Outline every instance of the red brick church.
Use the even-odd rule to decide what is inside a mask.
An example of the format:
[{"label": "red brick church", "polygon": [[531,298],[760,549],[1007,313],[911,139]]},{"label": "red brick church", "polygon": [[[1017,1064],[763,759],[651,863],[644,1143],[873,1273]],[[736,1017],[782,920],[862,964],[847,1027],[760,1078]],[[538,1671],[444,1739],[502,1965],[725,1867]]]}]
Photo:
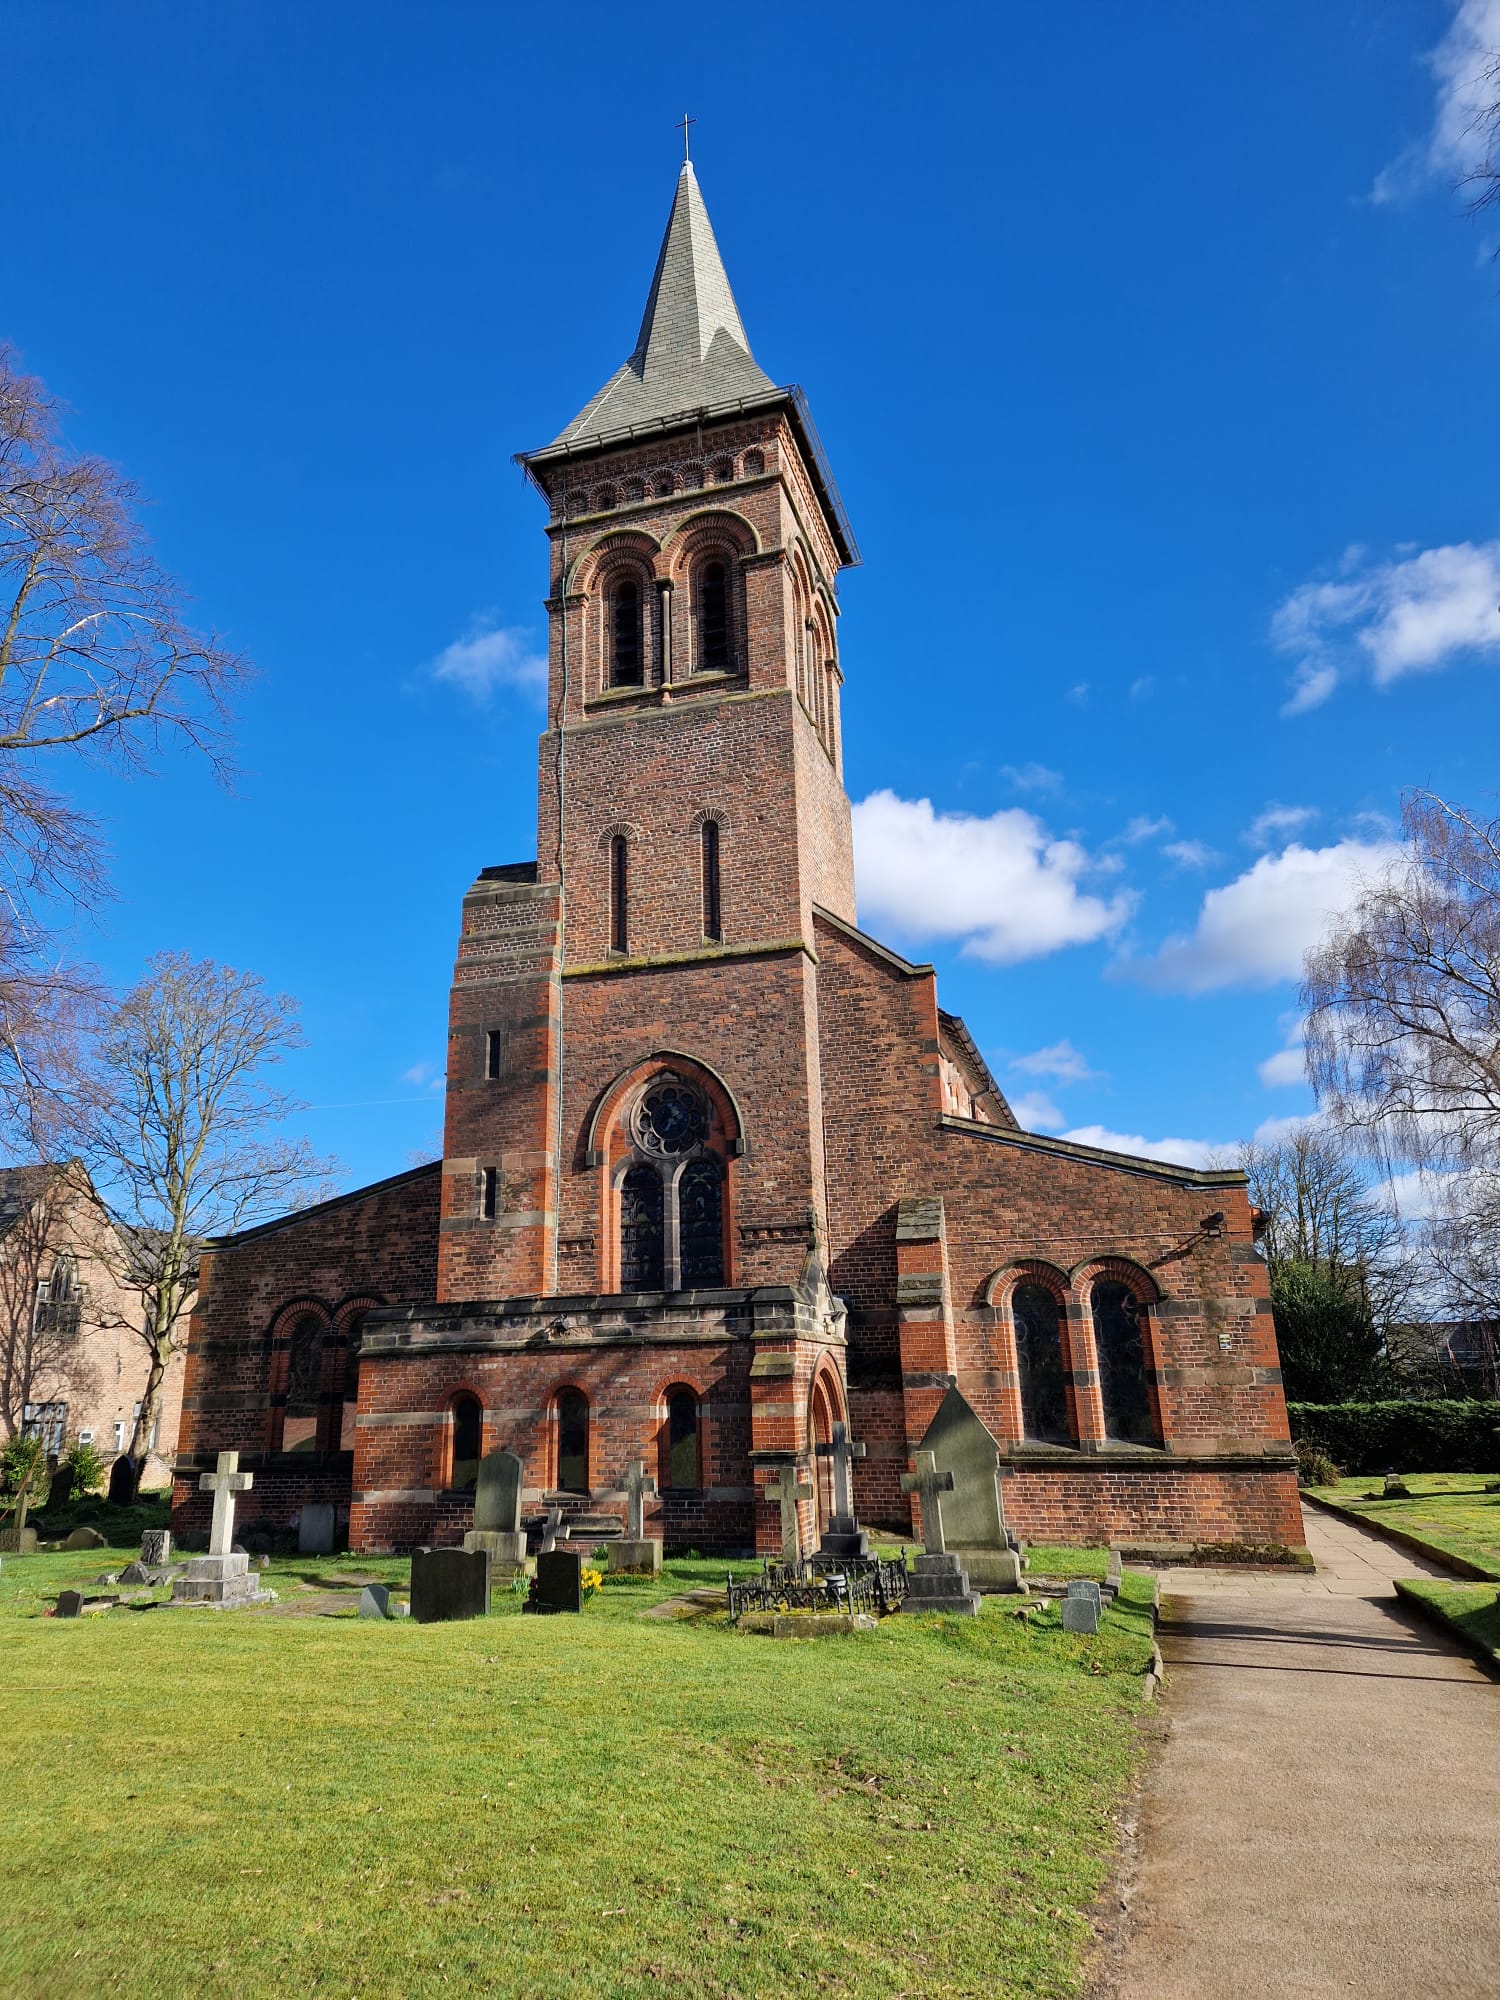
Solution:
[{"label": "red brick church", "polygon": [[962,1021],[940,1008],[934,975],[859,930],[842,747],[837,578],[858,556],[802,392],[775,384],[754,361],[691,165],[683,165],[635,351],[551,444],[521,459],[548,511],[550,684],[539,762],[537,859],[482,868],[464,897],[450,1008],[444,1159],[217,1243],[205,1257],[188,1358],[176,1490],[178,1528],[199,1525],[198,1472],[231,1447],[256,1478],[239,1517],[248,1528],[287,1529],[308,1501],[332,1501],[355,1549],[457,1542],[470,1524],[476,1461],[498,1444],[523,1456],[529,1498],[616,1513],[626,1466],[642,1457],[660,1485],[647,1522],[672,1548],[779,1549],[779,1515],[762,1490],[789,1463],[812,1480],[805,1530],[831,1510],[823,1442],[840,1419],[866,1444],[855,1492],[865,1524],[912,1525],[899,1479],[947,1387],[956,1382],[1001,1444],[1010,1524],[1035,1539],[1302,1541],[1267,1283],[1243,1178],[1093,1150],[1021,1131]]}]

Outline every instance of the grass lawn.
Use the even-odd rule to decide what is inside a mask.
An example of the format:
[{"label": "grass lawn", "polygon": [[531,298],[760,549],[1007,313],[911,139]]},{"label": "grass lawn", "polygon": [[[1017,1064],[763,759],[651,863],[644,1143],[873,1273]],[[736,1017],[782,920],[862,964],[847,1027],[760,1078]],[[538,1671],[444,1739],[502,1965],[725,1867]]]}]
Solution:
[{"label": "grass lawn", "polygon": [[1405,1475],[1413,1498],[1385,1500],[1378,1497],[1384,1480],[1379,1475],[1343,1479],[1335,1486],[1311,1488],[1315,1497],[1326,1497],[1354,1510],[1374,1526],[1388,1524],[1415,1536],[1438,1551],[1459,1555],[1500,1581],[1500,1493],[1486,1494],[1483,1488],[1494,1475],[1450,1473]]},{"label": "grass lawn", "polygon": [[[1138,1750],[1135,1720],[1151,1646],[1151,1578],[1133,1574],[1095,1639],[1064,1635],[1057,1611],[988,1599],[978,1620],[892,1618],[873,1634],[798,1644],[739,1634],[720,1622],[640,1618],[645,1607],[684,1587],[723,1580],[723,1563],[675,1562],[660,1580],[615,1579],[580,1618],[524,1618],[508,1592],[488,1620],[432,1628],[334,1615],[116,1610],[74,1621],[44,1617],[57,1590],[121,1565],[133,1550],[7,1559],[0,1577],[0,1767],[7,1833],[0,1849],[0,1994],[68,1995],[141,1989],[159,1995],[495,1993],[551,2000],[560,1995],[1074,1995],[1091,1935],[1087,1910],[1111,1862],[1117,1811]],[[357,1591],[354,1576],[405,1577],[405,1562],[288,1559],[266,1578],[294,1605],[305,1582]]]},{"label": "grass lawn", "polygon": [[1500,1653],[1500,1595],[1492,1585],[1474,1582],[1440,1582],[1417,1578],[1400,1580],[1400,1594],[1413,1597],[1430,1606],[1461,1632],[1496,1653]]}]

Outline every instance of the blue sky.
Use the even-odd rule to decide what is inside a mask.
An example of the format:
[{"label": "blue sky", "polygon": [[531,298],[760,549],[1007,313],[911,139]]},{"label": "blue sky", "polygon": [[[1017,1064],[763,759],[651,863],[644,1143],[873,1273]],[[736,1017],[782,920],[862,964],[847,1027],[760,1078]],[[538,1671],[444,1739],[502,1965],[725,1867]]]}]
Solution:
[{"label": "blue sky", "polygon": [[681,110],[693,110],[697,169],[757,360],[808,393],[865,557],[841,584],[847,778],[859,811],[861,920],[941,971],[941,988],[1039,1128],[1144,1141],[1187,1159],[1311,1108],[1295,1056],[1297,956],[1361,867],[1378,862],[1404,786],[1429,785],[1490,810],[1500,741],[1499,263],[1453,193],[1475,46],[1500,44],[1500,0],[1332,0],[1303,4],[709,10],[650,37],[627,9],[373,6],[11,4],[8,124],[3,335],[71,406],[70,437],[118,461],[150,494],[152,534],[199,607],[260,669],[240,713],[236,791],[174,757],[149,781],[89,776],[76,789],[107,824],[116,899],[85,948],[121,982],[165,945],[251,967],[301,1000],[309,1043],[289,1079],[312,1106],[305,1128],[357,1181],[400,1169],[438,1133],[446,999],[461,893],[481,865],[534,854],[537,697],[527,664],[544,637],[542,511],[510,457],[551,437],[630,350],[674,184]]}]

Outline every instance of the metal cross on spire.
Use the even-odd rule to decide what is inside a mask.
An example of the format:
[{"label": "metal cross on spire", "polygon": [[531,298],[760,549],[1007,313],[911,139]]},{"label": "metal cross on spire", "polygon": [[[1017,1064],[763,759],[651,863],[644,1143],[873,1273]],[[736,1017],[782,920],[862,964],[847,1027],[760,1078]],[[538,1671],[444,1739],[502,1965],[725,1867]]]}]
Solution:
[{"label": "metal cross on spire", "polygon": [[686,114],[677,124],[683,132],[684,142],[684,161],[690,159],[689,130],[692,123],[698,122],[696,118]]}]

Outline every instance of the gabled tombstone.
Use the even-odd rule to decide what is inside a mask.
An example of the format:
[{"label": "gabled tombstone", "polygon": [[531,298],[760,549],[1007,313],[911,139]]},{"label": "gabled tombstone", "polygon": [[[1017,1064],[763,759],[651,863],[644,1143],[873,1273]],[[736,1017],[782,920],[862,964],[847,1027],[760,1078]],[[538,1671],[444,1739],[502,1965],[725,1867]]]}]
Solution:
[{"label": "gabled tombstone", "polygon": [[944,1536],[949,1549],[959,1556],[974,1588],[981,1591],[1006,1592],[1024,1591],[1020,1555],[1006,1527],[1000,1491],[1000,1448],[995,1438],[956,1386],[949,1387],[918,1448],[932,1453],[938,1471],[953,1474],[953,1488],[943,1501]]},{"label": "gabled tombstone", "polygon": [[463,1549],[468,1552],[484,1551],[490,1558],[492,1572],[503,1577],[516,1575],[526,1563],[526,1537],[520,1526],[523,1466],[520,1457],[505,1448],[497,1448],[481,1458],[476,1476],[473,1527],[464,1537]]}]

